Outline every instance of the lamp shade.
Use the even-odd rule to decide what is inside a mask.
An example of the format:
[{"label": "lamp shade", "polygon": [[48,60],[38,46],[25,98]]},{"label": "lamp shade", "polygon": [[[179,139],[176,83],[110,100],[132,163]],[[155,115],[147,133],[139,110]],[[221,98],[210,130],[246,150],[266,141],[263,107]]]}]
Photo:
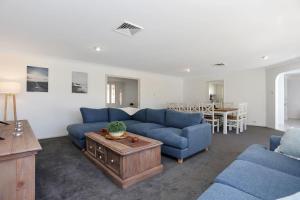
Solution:
[{"label": "lamp shade", "polygon": [[20,92],[21,88],[20,83],[16,82],[0,82],[0,93],[5,94],[16,94]]}]

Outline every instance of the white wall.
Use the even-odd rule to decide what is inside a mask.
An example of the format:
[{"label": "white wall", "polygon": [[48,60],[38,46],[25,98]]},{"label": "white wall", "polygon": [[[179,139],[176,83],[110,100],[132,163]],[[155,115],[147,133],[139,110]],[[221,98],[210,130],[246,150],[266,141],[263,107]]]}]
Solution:
[{"label": "white wall", "polygon": [[288,102],[287,109],[287,115],[288,119],[300,119],[300,94],[299,90],[300,82],[300,74],[298,77],[288,78],[287,81],[287,104]]},{"label": "white wall", "polygon": [[[81,122],[79,107],[83,106],[100,108],[105,106],[105,78],[106,74],[120,76],[130,77],[140,79],[140,104],[142,108],[149,107],[156,108],[163,107],[169,102],[175,102],[182,101],[182,92],[183,82],[181,78],[140,71],[95,64],[85,62],[33,55],[15,54],[8,54],[2,53],[0,56],[0,81],[7,80],[18,80],[22,85],[22,92],[17,95],[17,106],[19,119],[28,119],[30,122],[38,138],[45,138],[66,135],[66,125],[73,123]],[[45,67],[49,68],[49,93],[34,93],[26,92],[26,65]],[[88,94],[71,94],[71,81],[72,71],[84,72],[88,72]],[[1,112],[3,107],[3,101],[0,100]]]},{"label": "white wall", "polygon": [[265,71],[264,67],[259,69],[241,71],[237,71],[225,73],[213,76],[199,77],[186,77],[184,80],[184,102],[192,103],[205,102],[209,101],[208,92],[208,81],[220,80],[224,80],[224,102],[234,102],[235,104],[243,102],[248,102],[248,120],[249,124],[260,126],[266,126],[266,100],[265,75]]}]

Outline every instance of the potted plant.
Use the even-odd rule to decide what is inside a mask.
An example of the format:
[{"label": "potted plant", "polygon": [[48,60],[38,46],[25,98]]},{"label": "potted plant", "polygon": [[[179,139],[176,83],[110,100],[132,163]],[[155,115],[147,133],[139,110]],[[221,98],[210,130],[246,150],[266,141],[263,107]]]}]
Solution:
[{"label": "potted plant", "polygon": [[110,135],[114,137],[119,137],[123,136],[125,132],[127,127],[126,126],[123,122],[119,121],[115,121],[110,123],[109,123],[107,127],[107,129]]}]

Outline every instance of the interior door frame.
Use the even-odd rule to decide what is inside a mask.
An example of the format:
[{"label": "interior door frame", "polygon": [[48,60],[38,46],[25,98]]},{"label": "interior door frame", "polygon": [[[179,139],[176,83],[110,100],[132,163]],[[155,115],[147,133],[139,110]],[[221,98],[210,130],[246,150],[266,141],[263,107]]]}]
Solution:
[{"label": "interior door frame", "polygon": [[126,79],[130,79],[137,80],[138,84],[138,103],[137,108],[140,108],[141,103],[140,92],[140,79],[135,77],[120,76],[118,75],[105,74],[105,93],[104,97],[105,107],[107,107],[106,98],[107,91],[107,87],[108,77],[117,78]]}]

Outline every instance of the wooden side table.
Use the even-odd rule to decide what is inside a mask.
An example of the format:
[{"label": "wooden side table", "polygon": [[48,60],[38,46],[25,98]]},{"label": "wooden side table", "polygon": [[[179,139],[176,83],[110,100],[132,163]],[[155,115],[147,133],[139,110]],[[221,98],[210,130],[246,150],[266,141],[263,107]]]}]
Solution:
[{"label": "wooden side table", "polygon": [[0,136],[6,140],[0,140],[0,200],[35,200],[35,154],[42,149],[31,128],[27,120],[22,120],[23,128],[23,134],[19,136],[14,136],[13,134],[15,126],[13,122],[10,122],[14,125],[0,126]]}]

